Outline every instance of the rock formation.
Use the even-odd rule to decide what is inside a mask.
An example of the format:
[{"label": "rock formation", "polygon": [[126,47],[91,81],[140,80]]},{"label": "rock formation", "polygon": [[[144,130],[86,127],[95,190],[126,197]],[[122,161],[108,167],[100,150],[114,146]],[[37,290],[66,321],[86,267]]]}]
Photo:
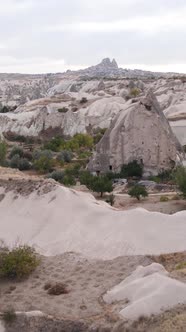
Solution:
[{"label": "rock formation", "polygon": [[144,170],[146,174],[156,174],[164,170],[170,169],[180,158],[181,146],[174,135],[168,122],[160,108],[157,100],[150,89],[146,96],[133,103],[130,101],[127,108],[119,113],[116,117],[98,145],[91,161],[88,166],[91,171],[102,172],[107,172],[111,170],[115,172],[119,172],[122,165],[130,162],[136,160],[144,165]]}]

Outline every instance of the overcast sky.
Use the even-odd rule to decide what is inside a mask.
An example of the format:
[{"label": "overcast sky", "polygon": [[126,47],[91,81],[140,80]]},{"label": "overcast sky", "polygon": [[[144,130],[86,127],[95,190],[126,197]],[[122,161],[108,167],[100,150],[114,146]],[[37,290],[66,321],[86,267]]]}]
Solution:
[{"label": "overcast sky", "polygon": [[78,69],[99,63],[103,57],[115,58],[121,67],[146,69],[164,71],[186,72],[186,0],[58,0],[0,0],[0,72],[42,73],[51,72],[61,72],[68,69]]}]

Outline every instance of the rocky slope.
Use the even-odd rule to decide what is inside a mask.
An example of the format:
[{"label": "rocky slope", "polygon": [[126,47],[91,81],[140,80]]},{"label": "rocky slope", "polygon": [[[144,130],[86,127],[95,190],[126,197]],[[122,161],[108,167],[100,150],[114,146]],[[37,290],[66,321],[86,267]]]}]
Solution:
[{"label": "rocky slope", "polygon": [[167,119],[166,119],[154,94],[150,89],[145,98],[144,97],[140,98],[134,102],[129,101],[126,105],[125,109],[119,112],[119,113],[115,118],[110,127],[106,132],[101,140],[97,145],[94,155],[88,166],[91,171],[104,173],[109,172],[109,170],[119,173],[123,164],[127,164],[132,161],[136,160],[144,165],[144,171],[146,175],[155,175],[169,169],[178,162],[181,161],[181,146],[172,131]]},{"label": "rocky slope", "polygon": [[[42,136],[45,132],[52,135],[56,132],[69,136],[79,132],[90,132],[98,128],[108,128],[116,115],[121,111],[125,109],[128,98],[135,99],[135,89],[143,97],[151,87],[159,102],[162,110],[169,121],[174,132],[182,145],[186,145],[186,117],[185,113],[186,97],[186,81],[184,77],[177,79],[165,74],[165,78],[151,77],[144,71],[142,76],[137,75],[138,78],[130,79],[129,71],[121,77],[118,71],[120,71],[115,60],[104,59],[101,64],[89,68],[83,71],[69,72],[62,74],[34,75],[0,74],[0,85],[1,105],[18,106],[16,110],[8,113],[0,113],[0,136],[9,132],[21,135],[30,136]],[[97,73],[104,73],[108,79],[99,78],[99,74],[95,79],[90,78]],[[87,78],[83,77],[82,73],[89,73],[91,77]],[[113,80],[109,73],[116,72],[116,76]],[[86,98],[85,103],[81,103],[82,98]],[[65,108],[64,112],[58,111]]]},{"label": "rocky slope", "polygon": [[[38,252],[42,254],[40,264],[28,279],[20,281],[0,280],[1,295],[0,308],[0,314],[13,307],[17,314],[16,320],[11,324],[5,324],[0,320],[0,331],[5,332],[21,331],[19,332],[59,331],[72,332],[76,331],[87,332],[119,332],[124,331],[137,332],[167,332],[169,326],[177,327],[176,332],[184,331],[186,305],[186,295],[185,290],[186,274],[184,270],[176,271],[177,264],[185,260],[185,253],[169,254],[167,259],[165,254],[158,257],[147,257],[146,254],[159,254],[185,251],[186,247],[184,239],[186,226],[185,211],[180,212],[171,216],[158,213],[148,212],[142,209],[126,211],[118,211],[104,203],[98,202],[89,194],[81,193],[61,186],[52,181],[29,177],[8,169],[0,169],[0,229],[1,239],[11,246],[18,239],[22,242],[34,245]],[[56,296],[48,294],[45,285],[49,283],[54,284],[61,282],[68,286],[68,293]],[[167,271],[158,263],[164,262]],[[157,259],[156,265],[152,262]]]}]

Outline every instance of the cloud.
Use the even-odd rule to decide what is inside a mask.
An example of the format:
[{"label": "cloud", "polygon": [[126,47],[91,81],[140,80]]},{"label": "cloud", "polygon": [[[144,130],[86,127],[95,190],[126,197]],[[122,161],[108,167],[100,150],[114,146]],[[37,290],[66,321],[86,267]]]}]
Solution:
[{"label": "cloud", "polygon": [[9,0],[3,1],[5,0],[0,0],[0,16],[7,15],[15,14],[21,12],[29,10],[33,7],[33,1],[31,0]]},{"label": "cloud", "polygon": [[63,59],[59,60],[47,58],[20,58],[18,59],[14,57],[10,56],[0,56],[0,72],[15,73],[39,73],[56,72],[60,70],[61,71],[66,70],[65,62]]},{"label": "cloud", "polygon": [[104,57],[115,57],[118,62],[129,67],[135,64],[147,66],[175,66],[175,72],[179,65],[185,70],[186,46],[184,42],[186,38],[186,5],[185,0],[158,0],[154,1],[144,0],[96,0],[92,1],[81,0],[0,0],[0,71],[40,72],[51,72],[62,71],[71,68],[85,67],[97,63]]},{"label": "cloud", "polygon": [[167,14],[159,16],[139,17],[116,21],[102,22],[84,22],[68,23],[56,25],[52,25],[44,28],[44,31],[53,32],[68,32],[72,31],[76,32],[78,31],[82,33],[101,32],[110,33],[110,32],[133,31],[138,31],[146,33],[157,32],[167,29],[172,28],[170,29],[177,28],[186,28],[186,19],[185,21],[186,10],[182,8],[182,12],[178,11],[173,14]]}]

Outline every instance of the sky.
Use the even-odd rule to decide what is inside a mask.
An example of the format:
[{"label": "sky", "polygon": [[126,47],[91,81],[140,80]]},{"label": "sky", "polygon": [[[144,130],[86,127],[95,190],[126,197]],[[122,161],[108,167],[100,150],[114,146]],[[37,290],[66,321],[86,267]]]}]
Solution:
[{"label": "sky", "polygon": [[97,64],[105,57],[115,58],[121,68],[144,69],[156,71],[169,71],[186,73],[186,0],[58,0],[0,0],[0,72],[41,73],[62,72],[68,69],[75,70]]}]

